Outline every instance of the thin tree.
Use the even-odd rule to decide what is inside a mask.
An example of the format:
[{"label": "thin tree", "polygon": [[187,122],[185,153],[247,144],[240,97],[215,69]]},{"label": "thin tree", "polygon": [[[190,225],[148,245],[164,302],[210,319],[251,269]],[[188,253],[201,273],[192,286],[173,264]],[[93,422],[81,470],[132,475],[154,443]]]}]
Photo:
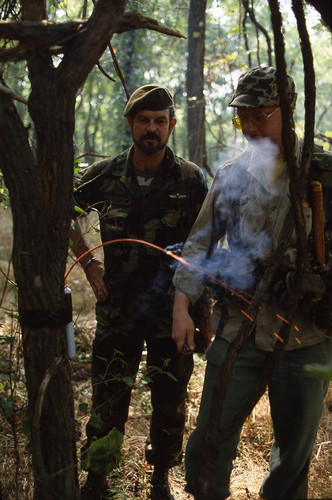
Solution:
[{"label": "thin tree", "polygon": [[205,26],[206,0],[191,0],[190,3],[188,25],[188,56],[186,78],[187,102],[187,117],[188,145],[189,159],[201,167],[208,169],[205,139],[205,111],[204,88],[204,65],[205,43]]}]

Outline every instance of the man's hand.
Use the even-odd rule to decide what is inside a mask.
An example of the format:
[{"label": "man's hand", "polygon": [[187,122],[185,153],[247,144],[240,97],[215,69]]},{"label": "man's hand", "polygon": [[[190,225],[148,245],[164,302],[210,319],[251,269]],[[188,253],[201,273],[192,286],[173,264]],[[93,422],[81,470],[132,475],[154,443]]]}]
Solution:
[{"label": "man's hand", "polygon": [[106,284],[103,279],[104,270],[104,266],[103,262],[93,257],[89,250],[90,250],[83,233],[79,220],[77,218],[75,226],[70,228],[70,237],[73,243],[73,251],[77,258],[80,258],[84,253],[84,256],[80,262],[83,269],[95,295],[97,301],[105,301],[109,294],[109,291]]},{"label": "man's hand", "polygon": [[108,296],[109,292],[107,285],[103,279],[104,271],[104,266],[103,262],[95,258],[88,266],[85,271],[88,280],[94,293],[97,300],[100,301],[105,301]]},{"label": "man's hand", "polygon": [[195,327],[193,321],[188,313],[188,309],[190,302],[189,298],[182,292],[176,290],[175,294],[173,312],[173,318],[172,337],[176,344],[179,352],[183,354],[192,354],[195,348],[194,337],[194,333]]}]

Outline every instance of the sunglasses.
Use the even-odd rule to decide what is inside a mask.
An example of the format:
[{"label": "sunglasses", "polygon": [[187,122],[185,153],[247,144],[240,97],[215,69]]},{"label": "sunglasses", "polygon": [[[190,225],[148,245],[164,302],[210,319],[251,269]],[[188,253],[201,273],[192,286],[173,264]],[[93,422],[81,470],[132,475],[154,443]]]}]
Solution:
[{"label": "sunglasses", "polygon": [[279,108],[279,106],[269,114],[266,113],[262,111],[254,113],[250,116],[242,117],[237,116],[231,120],[233,124],[238,130],[243,130],[248,124],[250,120],[252,124],[253,124],[258,127],[261,127],[265,125],[267,121]]}]

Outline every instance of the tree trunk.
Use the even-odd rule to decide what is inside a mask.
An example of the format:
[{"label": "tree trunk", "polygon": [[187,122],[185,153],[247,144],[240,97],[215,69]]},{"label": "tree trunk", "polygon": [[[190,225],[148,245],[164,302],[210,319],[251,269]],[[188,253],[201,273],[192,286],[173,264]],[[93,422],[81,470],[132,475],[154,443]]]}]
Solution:
[{"label": "tree trunk", "polygon": [[[56,178],[63,175],[54,158],[49,158],[47,165],[53,160],[53,167],[50,173],[53,177],[48,186],[37,172],[36,165],[30,148],[26,131],[13,105],[10,104],[0,111],[0,153],[5,165],[3,171],[6,184],[10,192],[14,228],[13,263],[19,296],[19,312],[40,310],[54,311],[64,306],[63,280],[67,252],[72,183],[65,179],[67,186]],[[73,401],[65,332],[64,328],[32,328],[22,327],[26,382],[29,399],[29,417],[35,486],[35,498],[42,499],[60,498],[73,499],[79,498],[77,474]],[[60,163],[69,152],[62,140],[63,149],[60,148]],[[54,100],[47,104],[48,112],[57,113]],[[50,142],[56,142],[54,136],[45,137],[45,147],[49,147]],[[15,165],[20,165],[20,171],[18,176]],[[67,120],[71,128],[73,120]]]},{"label": "tree trunk", "polygon": [[205,104],[203,91],[204,89],[204,64],[205,42],[205,22],[206,0],[190,0],[190,6],[188,28],[188,58],[186,79],[187,97],[188,106],[187,115],[188,143],[189,159],[203,168],[207,162],[206,156],[205,133]]}]

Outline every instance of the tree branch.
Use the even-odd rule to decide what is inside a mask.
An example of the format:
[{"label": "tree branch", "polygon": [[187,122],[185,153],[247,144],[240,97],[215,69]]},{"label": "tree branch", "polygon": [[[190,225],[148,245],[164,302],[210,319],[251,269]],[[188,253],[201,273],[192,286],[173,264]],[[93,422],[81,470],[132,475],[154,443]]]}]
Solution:
[{"label": "tree branch", "polygon": [[242,0],[242,3],[246,13],[248,14],[252,22],[256,28],[257,30],[261,31],[264,36],[265,37],[268,49],[268,62],[269,66],[272,66],[272,54],[271,41],[268,33],[266,29],[257,21],[254,10],[253,9],[249,7],[249,3],[248,0]]},{"label": "tree branch", "polygon": [[119,22],[116,31],[118,34],[135,29],[147,29],[156,31],[163,34],[180,38],[187,38],[180,31],[169,28],[165,26],[160,25],[155,19],[143,16],[141,13],[135,10],[131,10],[124,13],[123,18],[119,20]]},{"label": "tree branch", "polygon": [[303,194],[305,189],[307,177],[312,155],[314,137],[315,119],[315,110],[316,94],[314,82],[315,82],[315,76],[313,58],[309,36],[307,31],[305,18],[302,1],[296,0],[292,0],[292,8],[297,21],[297,25],[300,38],[304,70],[305,105],[305,128],[303,150],[301,161],[302,169],[305,173],[301,180],[301,189]]},{"label": "tree branch", "polygon": [[3,21],[0,22],[0,38],[11,40],[15,40],[23,42],[35,42],[36,44],[45,43],[60,43],[61,39],[65,37],[76,35],[82,27],[86,24],[87,20],[79,20],[63,23],[55,24],[47,20],[43,20],[41,21],[19,21],[21,22]]},{"label": "tree branch", "polygon": [[[30,52],[49,49],[51,55],[61,54],[70,48],[71,43],[86,31],[89,25],[98,23],[93,21],[91,16],[90,20],[80,19],[70,22],[55,24],[47,20],[14,22],[8,21],[0,21],[0,39],[16,41],[20,42],[18,45],[9,49],[0,49],[0,62],[17,61],[26,59],[31,55]],[[124,13],[113,26],[112,33],[116,33],[120,34],[135,29],[146,29],[153,30],[166,35],[181,38],[187,38],[178,31],[159,24],[156,20],[144,16],[137,11],[133,10]],[[113,36],[110,34],[108,40]]]}]

